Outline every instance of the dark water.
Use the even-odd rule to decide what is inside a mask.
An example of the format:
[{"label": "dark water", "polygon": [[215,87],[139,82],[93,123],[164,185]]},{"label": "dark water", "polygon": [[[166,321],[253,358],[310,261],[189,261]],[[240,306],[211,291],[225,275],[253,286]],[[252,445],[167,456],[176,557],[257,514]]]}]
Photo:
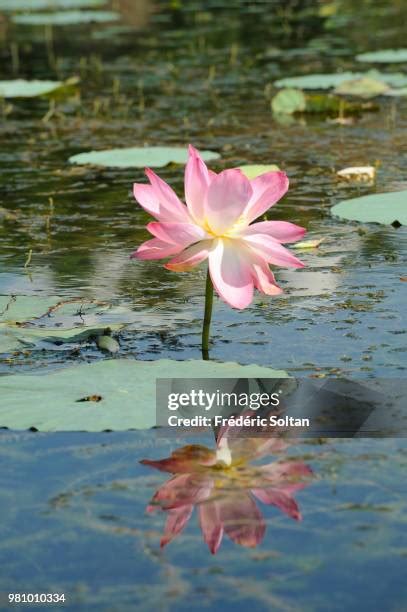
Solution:
[{"label": "dark water", "polygon": [[[406,366],[403,326],[406,228],[345,223],[331,217],[328,209],[342,199],[368,193],[406,189],[407,100],[381,98],[377,112],[364,113],[351,125],[336,125],[321,115],[278,122],[270,111],[270,84],[278,78],[303,73],[364,69],[353,59],[357,52],[405,45],[406,2],[244,2],[150,2],[137,0],[116,3],[123,16],[119,24],[72,26],[47,31],[40,27],[16,26],[0,18],[0,78],[82,78],[78,94],[50,105],[47,99],[4,102],[0,110],[0,206],[17,213],[14,219],[0,219],[0,294],[105,300],[128,308],[132,322],[118,334],[121,356],[142,359],[199,359],[204,270],[179,275],[166,271],[156,262],[130,262],[129,255],[146,237],[147,216],[131,197],[132,182],[143,180],[143,171],[69,166],[68,156],[88,150],[124,146],[193,144],[222,154],[211,166],[215,170],[250,163],[276,163],[289,174],[291,189],[272,214],[307,227],[309,239],[326,238],[319,249],[300,253],[307,267],[299,271],[277,270],[277,279],[287,292],[275,301],[259,295],[248,309],[238,312],[215,300],[212,359],[273,366],[300,375],[403,376]],[[137,464],[142,457],[165,457],[176,444],[156,439],[154,433],[45,435],[4,432],[0,437],[2,526],[0,591],[67,591],[71,610],[183,609],[324,610],[403,610],[406,605],[405,477],[406,449],[404,441],[327,441],[320,446],[308,445],[290,451],[307,458],[319,479],[297,495],[305,520],[299,524],[267,508],[268,531],[263,544],[255,550],[242,549],[225,540],[216,558],[209,555],[193,516],[184,536],[159,553],[162,516],[146,516],[143,509],[162,478]],[[91,342],[0,355],[0,372],[46,371],[68,364],[105,358]],[[343,167],[378,163],[376,185],[341,183],[334,173]],[[183,178],[181,167],[169,166],[158,171],[181,195]],[[31,248],[31,264],[23,268]]]}]

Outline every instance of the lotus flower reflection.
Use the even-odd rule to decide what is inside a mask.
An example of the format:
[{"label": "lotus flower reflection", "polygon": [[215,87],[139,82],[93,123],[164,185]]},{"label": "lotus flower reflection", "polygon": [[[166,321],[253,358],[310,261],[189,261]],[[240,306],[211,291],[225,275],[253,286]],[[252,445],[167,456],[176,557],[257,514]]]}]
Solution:
[{"label": "lotus flower reflection", "polygon": [[189,520],[195,506],[197,507],[200,525],[204,540],[214,555],[219,549],[224,533],[237,544],[248,547],[255,547],[262,541],[266,528],[263,516],[257,505],[256,500],[268,505],[274,505],[293,519],[301,520],[300,510],[293,496],[296,491],[304,487],[312,474],[311,469],[300,461],[281,461],[255,466],[249,464],[250,460],[257,459],[282,449],[283,443],[275,438],[270,440],[242,438],[229,440],[230,448],[223,436],[218,443],[216,451],[197,445],[189,445],[174,451],[170,457],[162,460],[142,460],[142,464],[170,473],[172,477],[157,490],[147,509],[148,513],[159,509],[167,513],[167,518],[161,545],[163,547],[181,533]]},{"label": "lotus flower reflection", "polygon": [[142,244],[132,256],[142,260],[152,260],[172,257],[165,267],[170,270],[181,272],[190,270],[208,258],[210,278],[220,297],[231,306],[240,309],[247,307],[252,301],[254,288],[265,294],[273,296],[282,293],[268,264],[296,268],[303,267],[303,263],[281,244],[300,240],[306,231],[302,228],[286,221],[269,221],[253,222],[281,199],[288,189],[288,178],[284,172],[267,172],[250,181],[239,169],[228,169],[216,174],[208,169],[195,148],[191,146],[185,172],[185,206],[170,186],[156,175],[151,169],[145,169],[150,184],[134,184],[134,196],[141,206],[158,220],[148,224],[147,228],[154,238]]}]

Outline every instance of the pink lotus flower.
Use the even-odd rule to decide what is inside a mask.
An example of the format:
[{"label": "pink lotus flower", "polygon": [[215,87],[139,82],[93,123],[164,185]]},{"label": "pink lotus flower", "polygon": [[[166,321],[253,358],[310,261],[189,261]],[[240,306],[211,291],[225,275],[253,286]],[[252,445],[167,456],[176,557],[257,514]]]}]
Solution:
[{"label": "pink lotus flower", "polygon": [[268,295],[277,295],[283,292],[277,285],[268,264],[296,268],[303,267],[303,263],[281,244],[300,240],[306,231],[302,228],[286,221],[264,221],[252,223],[278,201],[288,191],[288,178],[284,172],[267,172],[250,181],[239,169],[229,169],[216,174],[208,169],[196,149],[191,146],[185,172],[185,195],[186,205],[182,203],[170,186],[149,169],[145,172],[151,184],[134,184],[134,196],[142,207],[158,220],[147,225],[147,229],[155,237],[140,246],[132,256],[142,260],[172,258],[164,267],[174,271],[188,271],[208,258],[210,276],[216,291],[230,306],[241,309],[246,307],[252,302],[254,287]]},{"label": "pink lotus flower", "polygon": [[160,509],[168,514],[161,544],[161,548],[181,533],[191,516],[194,506],[197,506],[202,535],[213,555],[217,553],[225,532],[235,543],[248,547],[255,547],[262,541],[266,528],[264,519],[256,503],[256,499],[266,504],[275,506],[294,519],[301,520],[300,510],[293,497],[294,492],[306,486],[304,479],[312,475],[310,468],[301,462],[275,462],[259,466],[248,465],[249,459],[257,459],[282,449],[285,445],[277,438],[265,439],[231,438],[229,447],[222,436],[215,452],[201,445],[189,445],[176,450],[169,458],[157,461],[143,459],[143,464],[174,475],[158,489],[147,509],[148,513]]}]

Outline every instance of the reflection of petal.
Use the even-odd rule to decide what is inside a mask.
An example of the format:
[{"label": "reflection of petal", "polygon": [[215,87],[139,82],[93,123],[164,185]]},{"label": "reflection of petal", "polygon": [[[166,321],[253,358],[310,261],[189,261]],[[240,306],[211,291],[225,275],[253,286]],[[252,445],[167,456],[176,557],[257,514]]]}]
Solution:
[{"label": "reflection of petal", "polygon": [[263,465],[259,468],[265,478],[273,482],[280,484],[285,488],[288,486],[294,486],[301,489],[307,483],[299,482],[300,479],[309,478],[313,475],[311,468],[302,462],[275,462],[269,464]]},{"label": "reflection of petal", "polygon": [[168,510],[190,504],[194,505],[204,500],[209,496],[213,483],[212,479],[205,476],[194,474],[183,474],[172,478],[161,486],[155,494],[151,503],[158,505],[164,510]]},{"label": "reflection of petal", "polygon": [[202,503],[199,507],[199,514],[200,524],[204,540],[207,544],[212,554],[216,554],[222,539],[224,530],[219,515],[219,506],[217,501],[208,501]]},{"label": "reflection of petal", "polygon": [[235,493],[223,498],[219,499],[219,514],[225,531],[234,542],[243,546],[250,547],[255,547],[261,542],[264,536],[266,527],[263,517],[255,502],[248,494],[242,493],[238,495]]},{"label": "reflection of petal", "polygon": [[[268,505],[274,505],[293,519],[301,520],[300,510],[292,494],[305,486],[313,471],[300,461],[278,461],[265,465],[249,465],[249,461],[270,454],[271,450],[281,450],[282,441],[278,438],[264,439],[230,438],[222,431],[218,439],[216,452],[199,445],[188,445],[174,451],[170,457],[160,461],[144,460],[144,464],[174,475],[158,489],[147,509],[148,513],[160,509],[168,513],[161,546],[165,546],[183,530],[191,515],[193,506],[197,506],[200,524],[204,540],[213,554],[218,551],[224,532],[237,544],[248,547],[255,547],[262,541],[266,528],[263,516],[256,503],[256,499]],[[227,445],[231,461],[217,460],[217,456],[223,445]]]},{"label": "reflection of petal", "polygon": [[168,515],[165,526],[164,533],[159,546],[163,547],[181,533],[189,519],[192,513],[193,509],[193,505],[186,505],[178,508],[169,510]]},{"label": "reflection of petal", "polygon": [[238,462],[259,459],[272,453],[279,453],[287,448],[287,443],[281,438],[276,437],[267,439],[261,437],[255,438],[235,437],[233,436],[228,438],[229,447],[230,447],[234,461]]},{"label": "reflection of petal", "polygon": [[161,471],[173,473],[190,473],[206,466],[210,466],[216,464],[216,453],[206,447],[199,445],[188,445],[174,451],[169,458],[157,461],[151,460],[144,460],[140,461],[141,464],[150,466]]},{"label": "reflection of petal", "polygon": [[271,489],[260,488],[262,489],[252,489],[252,493],[256,496],[255,497],[264,503],[269,505],[273,505],[277,507],[289,516],[297,520],[301,520],[302,517],[297,504],[294,499],[279,489],[269,488]]}]

